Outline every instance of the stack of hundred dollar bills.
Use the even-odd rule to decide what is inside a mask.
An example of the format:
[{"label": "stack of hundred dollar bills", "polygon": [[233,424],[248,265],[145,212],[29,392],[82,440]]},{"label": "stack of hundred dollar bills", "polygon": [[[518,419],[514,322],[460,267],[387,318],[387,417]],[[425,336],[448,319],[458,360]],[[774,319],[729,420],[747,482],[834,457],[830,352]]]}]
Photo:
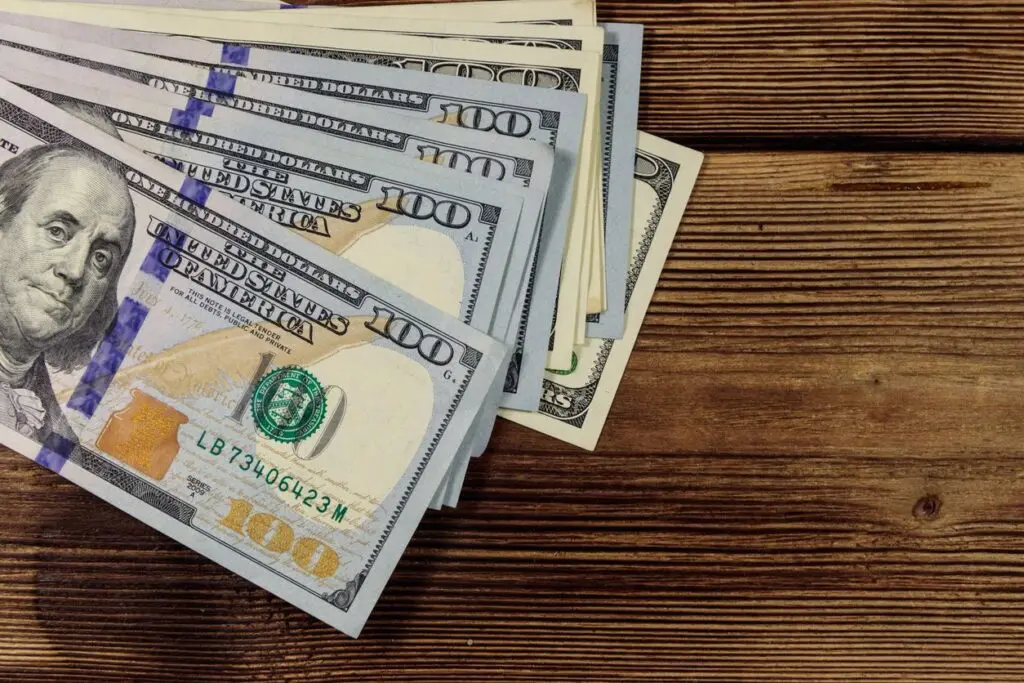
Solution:
[{"label": "stack of hundred dollar bills", "polygon": [[258,0],[0,0],[0,442],[346,633],[357,636],[427,508],[456,504],[470,460],[484,452],[498,416],[590,450],[594,449],[700,168],[701,154],[637,131],[643,26],[597,23],[593,0],[523,0],[370,7],[295,7]]}]

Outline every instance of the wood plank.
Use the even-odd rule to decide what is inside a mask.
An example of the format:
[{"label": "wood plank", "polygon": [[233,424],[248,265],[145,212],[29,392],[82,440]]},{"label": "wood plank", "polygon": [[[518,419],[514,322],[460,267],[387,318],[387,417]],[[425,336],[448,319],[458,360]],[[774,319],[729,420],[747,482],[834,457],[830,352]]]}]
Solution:
[{"label": "wood plank", "polygon": [[[599,20],[646,24],[641,129],[701,148],[830,147],[861,149],[870,144],[904,148],[1001,146],[1020,150],[1024,137],[1024,3],[952,0],[783,0],[744,0],[662,1],[604,0],[598,3]],[[402,4],[394,2],[331,2],[321,4]]]},{"label": "wood plank", "polygon": [[719,681],[1020,681],[1024,676],[1023,460],[1024,345],[1024,156],[801,153],[710,154],[597,454],[586,453],[502,422],[490,453],[471,467],[465,501],[457,511],[428,515],[360,640],[348,639],[25,460],[6,451],[0,516],[0,675],[21,681],[144,679],[153,681],[504,680],[596,681],[631,678]]}]

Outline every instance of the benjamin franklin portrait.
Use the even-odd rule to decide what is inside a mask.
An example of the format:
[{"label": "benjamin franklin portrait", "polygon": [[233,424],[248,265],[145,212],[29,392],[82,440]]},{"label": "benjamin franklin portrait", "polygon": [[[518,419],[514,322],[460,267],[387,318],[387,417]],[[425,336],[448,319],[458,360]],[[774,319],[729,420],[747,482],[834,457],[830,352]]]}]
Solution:
[{"label": "benjamin franklin portrait", "polygon": [[76,440],[55,397],[49,371],[74,373],[84,368],[117,312],[117,283],[131,246],[136,216],[126,182],[113,162],[92,150],[61,144],[48,144],[28,149],[0,166],[0,406],[0,423],[42,443],[52,433]]}]

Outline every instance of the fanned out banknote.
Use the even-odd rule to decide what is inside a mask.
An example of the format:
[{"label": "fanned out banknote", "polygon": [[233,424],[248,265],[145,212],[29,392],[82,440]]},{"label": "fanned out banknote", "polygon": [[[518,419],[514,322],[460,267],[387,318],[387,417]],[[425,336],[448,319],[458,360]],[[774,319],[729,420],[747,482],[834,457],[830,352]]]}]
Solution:
[{"label": "fanned out banknote", "polygon": [[[326,19],[323,12],[310,13],[275,13],[275,22],[290,25],[315,25],[348,30],[399,32],[424,37],[443,37],[487,43],[582,51],[601,51],[603,59],[601,110],[603,130],[602,192],[603,234],[589,234],[595,245],[590,251],[590,287],[587,293],[587,336],[600,338],[622,338],[625,318],[625,293],[632,208],[631,178],[635,145],[642,39],[642,27],[622,24],[606,25],[604,34],[587,27],[552,25],[530,25],[457,22],[421,18],[406,20],[394,17],[360,17],[337,12]],[[444,503],[455,506],[461,485],[450,482]],[[211,19],[227,20],[228,13],[204,12],[195,14]],[[457,471],[464,474],[468,463],[464,461],[457,464]],[[506,403],[503,407],[517,409],[516,405]],[[614,304],[608,307],[608,296]]]},{"label": "fanned out banknote", "polygon": [[522,0],[371,7],[302,7],[258,0],[0,0],[0,298],[0,442],[348,634],[358,635],[426,509],[457,504],[471,461],[487,449],[497,415],[588,450],[596,447],[701,165],[701,154],[638,132],[643,26],[597,23],[594,0]]},{"label": "fanned out banknote", "polygon": [[537,414],[503,410],[502,415],[510,420],[589,450],[595,448],[626,366],[690,195],[695,185],[703,158],[700,153],[641,133],[638,140],[634,172],[634,204],[631,235],[631,258],[626,286],[626,329],[622,339],[592,339],[574,351],[572,372],[549,372],[545,378],[541,409]]},{"label": "fanned out banknote", "polygon": [[[191,120],[174,114],[187,108],[187,98],[133,84],[119,85],[79,67],[0,46],[0,75],[83,120],[108,122],[122,139],[156,159],[220,191],[279,225],[407,290],[417,292],[419,298],[479,330],[501,339],[510,325],[497,314],[510,307],[527,266],[538,216],[523,224],[514,202],[523,198],[511,188],[497,194],[494,184],[435,168],[409,168],[404,155],[379,153],[374,159],[359,155],[363,147],[337,139],[329,139],[227,108]],[[446,207],[426,215],[390,211],[402,202],[400,193],[415,192],[420,201]],[[502,219],[497,221],[473,207],[500,207]]]},{"label": "fanned out banknote", "polygon": [[[596,446],[666,258],[702,164],[702,155],[690,149],[669,143],[646,134],[640,134],[634,164],[634,190],[635,196],[630,234],[631,255],[625,289],[626,310],[624,335],[617,339],[591,339],[574,350],[572,370],[565,372],[548,371],[545,378],[540,412],[503,410],[498,414],[509,420],[592,451]],[[461,456],[455,462],[445,498],[445,504],[456,505],[469,460]]]},{"label": "fanned out banknote", "polygon": [[4,203],[0,290],[8,303],[0,327],[4,376],[0,436],[7,445],[347,633],[357,635],[447,467],[500,374],[506,350],[501,344],[356,266],[321,249],[108,134],[5,82],[0,82],[0,191]]},{"label": "fanned out banknote", "polygon": [[[293,26],[312,26],[346,30],[371,31],[478,42],[490,45],[514,45],[602,54],[604,62],[601,93],[604,163],[593,168],[602,171],[603,197],[607,194],[609,168],[627,172],[617,178],[627,185],[632,153],[620,140],[635,138],[642,33],[629,35],[627,40],[606,36],[604,27],[469,22],[422,18],[403,19],[399,17],[365,17],[317,12],[274,12],[274,24]],[[597,224],[589,224],[590,237],[594,246],[589,253],[589,287],[586,294],[586,314],[599,314],[607,308],[605,289],[605,234],[600,234]],[[623,287],[628,237],[613,240],[618,251],[611,258],[618,278],[615,289],[620,301]],[[208,9],[201,11],[187,11],[188,15],[216,21],[230,21],[233,13]],[[619,42],[623,42],[625,63],[619,69]],[[622,98],[609,90],[621,84],[623,88]],[[621,226],[621,235],[628,234],[628,216]],[[603,215],[607,221],[607,201],[602,201]],[[595,189],[599,180],[595,177],[592,182]],[[622,310],[618,310],[618,320],[622,318]],[[611,146],[612,139],[620,144]],[[618,115],[617,123],[610,119]],[[633,111],[628,110],[632,101]]]},{"label": "fanned out banknote", "polygon": [[443,4],[429,3],[380,6],[336,6],[316,5],[307,7],[318,14],[346,16],[377,16],[505,23],[517,22],[588,26],[596,26],[596,4],[594,0],[486,0],[482,1]]},{"label": "fanned out banknote", "polygon": [[[587,249],[592,240],[588,230],[603,233],[599,186],[600,124],[599,100],[601,73],[601,54],[501,45],[490,46],[484,54],[476,44],[465,41],[287,25],[252,20],[251,12],[239,13],[234,20],[207,19],[190,11],[144,11],[113,6],[99,14],[79,4],[22,0],[3,0],[0,5],[3,10],[145,32],[168,32],[230,42],[231,46],[260,47],[266,51],[320,58],[327,61],[315,66],[306,65],[307,73],[324,73],[329,62],[358,62],[497,83],[509,83],[544,89],[585,93],[587,100],[572,222],[563,259],[549,367],[569,368],[572,347],[585,328],[585,305],[590,273]],[[264,68],[249,53],[241,66],[254,70]],[[447,117],[467,119],[466,111],[446,110]],[[141,35],[138,50],[153,52]],[[302,78],[285,84],[295,87],[305,87]],[[223,50],[216,51],[214,59],[223,61]]]},{"label": "fanned out banknote", "polygon": [[280,9],[285,4],[274,0],[61,0],[59,1],[95,5],[112,5],[126,7],[170,9],[193,9],[216,10],[245,11],[265,11],[271,8],[275,10]]},{"label": "fanned out banknote", "polygon": [[[341,6],[292,4],[297,9],[312,10],[315,14],[327,17],[371,17],[437,19],[472,22],[509,23],[507,22],[591,26],[596,26],[596,5],[594,0],[486,0],[482,1],[452,3],[448,5],[435,3],[375,6]],[[250,9],[271,13],[276,16],[280,7],[286,4],[271,0],[99,0],[104,4],[116,4],[124,7],[215,10]],[[73,2],[93,3],[93,0],[61,0]],[[244,4],[248,7],[235,7]]]},{"label": "fanned out banknote", "polygon": [[633,196],[631,179],[636,145],[643,30],[641,25],[619,24],[604,24],[605,40],[603,52],[602,99],[601,107],[603,132],[602,179],[604,221],[604,257],[605,305],[598,313],[595,305],[588,306],[586,338],[621,339],[625,330],[625,294],[630,258],[631,225]]},{"label": "fanned out banknote", "polygon": [[[537,268],[542,248],[553,249],[553,244],[539,240],[543,230],[558,231],[554,223],[568,224],[566,207],[571,201],[570,189],[561,183],[552,186],[553,152],[538,143],[532,145],[471,130],[377,112],[359,106],[248,79],[234,84],[231,94],[220,93],[207,86],[208,72],[184,64],[70,39],[53,40],[53,36],[7,24],[0,26],[0,49],[12,50],[0,62],[0,74],[20,84],[24,78],[62,80],[72,88],[88,88],[98,102],[106,101],[105,90],[120,91],[136,100],[163,101],[168,112],[183,107],[182,98],[200,98],[212,104],[209,114],[196,119],[197,130],[209,130],[209,126],[228,118],[220,129],[229,129],[257,116],[287,126],[277,138],[307,139],[314,146],[322,134],[333,138],[336,152],[348,156],[379,152],[386,157],[398,154],[466,171],[470,176],[505,182],[524,189],[523,230],[540,229],[531,243],[519,237],[510,263],[518,265],[524,257],[529,261],[518,282],[510,284],[495,316],[505,326],[489,330],[515,347],[502,406],[533,411],[539,403],[540,379],[546,358],[548,324],[553,312],[553,301],[540,301],[548,307],[534,311],[530,281]],[[302,231],[293,213],[278,213],[278,221]],[[249,197],[268,212],[278,205],[261,197]],[[480,248],[477,234],[464,230],[466,243]],[[163,114],[161,120],[169,125],[170,114]],[[133,123],[122,114],[123,126]],[[20,58],[14,47],[24,48]],[[148,138],[160,137],[143,130]],[[34,76],[14,76],[32,71]],[[160,87],[156,94],[148,86]]]},{"label": "fanned out banknote", "polygon": [[[512,171],[504,170],[514,158],[508,151],[524,138],[540,141],[554,150],[553,184],[548,196],[534,266],[515,306],[528,316],[518,324],[517,352],[513,356],[504,404],[508,407],[528,410],[537,408],[564,248],[570,223],[574,196],[572,188],[578,167],[584,112],[583,98],[578,94],[519,87],[487,88],[472,80],[396,70],[253,49],[247,53],[248,66],[222,65],[223,50],[202,40],[148,35],[40,18],[3,14],[0,41],[41,50],[56,58],[52,34],[61,35],[64,58],[79,64],[191,97],[206,99],[291,123],[307,112],[354,117],[351,105],[374,106],[391,114],[415,115],[433,121],[441,120],[496,140],[488,152],[475,145],[462,149],[470,155],[442,154],[436,161],[457,166],[462,163],[468,172],[498,174],[523,182],[524,175],[538,170],[517,163]],[[356,131],[330,121],[319,127],[354,139]],[[129,51],[143,48],[194,67],[190,68]],[[215,91],[222,73],[242,78],[225,78],[232,91],[228,94]],[[405,151],[416,155],[421,145],[405,137]],[[378,132],[364,134],[361,140],[373,145]],[[504,152],[502,166],[488,162]],[[301,92],[291,87],[292,81],[302,81]],[[272,102],[275,108],[259,107],[259,102]],[[379,112],[368,112],[362,116],[380,118]],[[441,144],[427,143],[427,152]],[[106,46],[124,47],[122,52]]]}]

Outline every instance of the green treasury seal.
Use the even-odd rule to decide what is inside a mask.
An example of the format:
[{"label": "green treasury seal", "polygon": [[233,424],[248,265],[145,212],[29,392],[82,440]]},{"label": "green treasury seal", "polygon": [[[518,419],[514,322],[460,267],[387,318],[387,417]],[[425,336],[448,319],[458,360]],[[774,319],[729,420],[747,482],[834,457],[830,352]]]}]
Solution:
[{"label": "green treasury seal", "polygon": [[269,372],[261,379],[252,395],[251,407],[256,426],[266,437],[282,443],[293,443],[301,441],[314,434],[322,424],[326,413],[326,396],[322,386],[312,374],[298,366],[287,366]]}]

